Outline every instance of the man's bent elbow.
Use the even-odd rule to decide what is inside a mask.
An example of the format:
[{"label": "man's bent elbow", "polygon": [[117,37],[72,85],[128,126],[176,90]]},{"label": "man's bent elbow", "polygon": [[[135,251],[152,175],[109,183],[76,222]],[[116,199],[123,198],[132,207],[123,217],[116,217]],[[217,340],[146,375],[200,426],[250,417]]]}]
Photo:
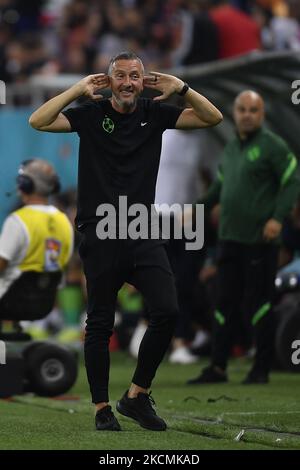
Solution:
[{"label": "man's bent elbow", "polygon": [[213,121],[211,125],[214,126],[220,124],[223,120],[223,116],[221,112],[219,111],[218,110],[214,117]]},{"label": "man's bent elbow", "polygon": [[39,125],[38,121],[34,116],[34,114],[32,114],[29,119],[29,123],[31,127],[37,130],[39,130],[41,126]]}]

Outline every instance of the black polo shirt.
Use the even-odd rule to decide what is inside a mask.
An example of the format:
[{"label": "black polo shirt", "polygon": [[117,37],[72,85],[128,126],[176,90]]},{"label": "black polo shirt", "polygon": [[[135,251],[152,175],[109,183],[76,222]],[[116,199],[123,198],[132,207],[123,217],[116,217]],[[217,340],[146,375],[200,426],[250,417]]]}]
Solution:
[{"label": "black polo shirt", "polygon": [[78,198],[76,222],[78,226],[87,223],[97,221],[96,210],[99,205],[105,203],[113,204],[117,209],[120,195],[128,196],[128,204],[142,203],[149,207],[154,203],[156,182],[159,165],[163,132],[167,129],[174,128],[182,109],[150,99],[138,98],[136,109],[131,113],[123,114],[114,110],[109,99],[105,99],[98,102],[89,102],[75,108],[71,108],[63,112],[69,121],[73,132],[77,132],[80,138],[78,177]]}]

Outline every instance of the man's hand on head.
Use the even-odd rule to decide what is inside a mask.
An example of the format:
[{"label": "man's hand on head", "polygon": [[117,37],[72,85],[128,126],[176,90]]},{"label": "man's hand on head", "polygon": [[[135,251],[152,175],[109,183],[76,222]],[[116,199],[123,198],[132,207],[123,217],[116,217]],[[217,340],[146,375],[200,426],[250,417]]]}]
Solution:
[{"label": "man's hand on head", "polygon": [[155,72],[150,72],[150,74],[144,77],[144,87],[153,89],[161,92],[162,94],[153,99],[157,101],[168,99],[167,98],[174,93],[179,93],[182,89],[185,83],[180,79],[172,75]]},{"label": "man's hand on head", "polygon": [[103,95],[99,94],[98,91],[110,87],[110,79],[108,75],[104,73],[99,74],[89,75],[78,82],[77,85],[80,89],[80,94],[85,96],[95,101],[102,99]]}]

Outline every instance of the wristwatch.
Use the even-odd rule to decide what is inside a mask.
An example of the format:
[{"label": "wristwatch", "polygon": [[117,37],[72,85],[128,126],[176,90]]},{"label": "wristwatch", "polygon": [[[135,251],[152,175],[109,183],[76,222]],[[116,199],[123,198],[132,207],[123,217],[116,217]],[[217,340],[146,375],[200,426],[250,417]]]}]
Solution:
[{"label": "wristwatch", "polygon": [[187,92],[189,89],[189,85],[185,82],[183,86],[183,87],[180,92],[178,92],[176,93],[180,96],[184,96]]}]

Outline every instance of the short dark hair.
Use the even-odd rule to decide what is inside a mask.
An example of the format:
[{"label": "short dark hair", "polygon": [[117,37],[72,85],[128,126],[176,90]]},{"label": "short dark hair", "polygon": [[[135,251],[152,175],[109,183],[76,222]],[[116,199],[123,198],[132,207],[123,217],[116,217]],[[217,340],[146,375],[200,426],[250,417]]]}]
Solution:
[{"label": "short dark hair", "polygon": [[108,75],[110,75],[111,74],[114,63],[119,60],[135,60],[139,61],[142,67],[142,68],[144,72],[144,66],[142,60],[133,52],[128,51],[124,51],[120,53],[119,53],[113,57],[110,61],[108,68]]}]

